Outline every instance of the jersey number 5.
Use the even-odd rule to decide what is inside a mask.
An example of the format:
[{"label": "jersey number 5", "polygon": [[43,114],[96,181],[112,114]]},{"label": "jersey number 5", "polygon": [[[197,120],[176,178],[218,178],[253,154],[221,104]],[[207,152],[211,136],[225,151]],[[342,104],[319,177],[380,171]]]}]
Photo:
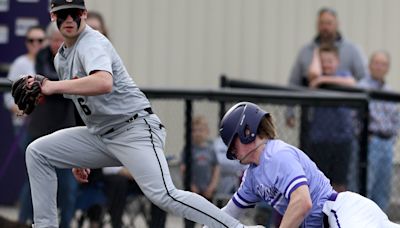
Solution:
[{"label": "jersey number 5", "polygon": [[79,97],[77,100],[79,104],[80,105],[82,110],[86,115],[90,115],[91,113],[91,111],[87,105],[85,105],[85,100],[83,98]]}]

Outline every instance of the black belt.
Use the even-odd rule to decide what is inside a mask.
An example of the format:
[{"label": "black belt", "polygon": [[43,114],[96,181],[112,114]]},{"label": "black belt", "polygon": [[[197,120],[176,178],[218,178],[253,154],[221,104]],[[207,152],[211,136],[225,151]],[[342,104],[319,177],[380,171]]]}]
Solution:
[{"label": "black belt", "polygon": [[[136,114],[126,121],[125,122],[129,123],[138,118],[139,114],[137,112]],[[154,114],[150,106],[149,108],[145,108],[144,111],[145,111],[149,114]]]},{"label": "black belt", "polygon": [[[129,123],[133,121],[139,117],[139,115],[137,112],[136,114],[124,122]],[[110,129],[104,133],[99,136],[103,136],[111,133],[115,131],[115,130],[116,129],[112,128]],[[145,108],[144,111],[145,111],[149,114],[154,114],[154,112],[153,112],[151,107],[147,107],[149,108]]]}]

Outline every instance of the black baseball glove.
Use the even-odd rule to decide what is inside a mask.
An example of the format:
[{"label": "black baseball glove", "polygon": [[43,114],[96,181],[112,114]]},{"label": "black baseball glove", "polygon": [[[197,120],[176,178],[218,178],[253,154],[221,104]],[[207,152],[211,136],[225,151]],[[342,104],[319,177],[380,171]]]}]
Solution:
[{"label": "black baseball glove", "polygon": [[[14,82],[12,86],[11,92],[15,103],[18,107],[23,113],[28,115],[33,112],[34,109],[42,96],[41,91],[41,87],[43,83],[47,78],[41,75],[37,75],[31,76],[32,75],[27,75]],[[28,81],[29,78],[33,78],[33,81],[29,86]]]}]

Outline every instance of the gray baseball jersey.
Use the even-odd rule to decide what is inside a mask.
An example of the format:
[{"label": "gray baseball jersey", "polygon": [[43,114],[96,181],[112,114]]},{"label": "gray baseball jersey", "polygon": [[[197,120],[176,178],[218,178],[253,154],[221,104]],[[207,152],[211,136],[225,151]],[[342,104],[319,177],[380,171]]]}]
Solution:
[{"label": "gray baseball jersey", "polygon": [[106,71],[112,74],[113,78],[113,89],[111,93],[95,96],[63,95],[73,100],[83,120],[91,133],[102,135],[113,127],[118,126],[130,118],[136,113],[150,106],[149,102],[145,96],[135,84],[124,66],[121,59],[108,39],[88,26],[84,29],[74,46],[67,48],[62,46],[55,58],[55,66],[61,81],[70,79],[84,77],[95,71]]}]

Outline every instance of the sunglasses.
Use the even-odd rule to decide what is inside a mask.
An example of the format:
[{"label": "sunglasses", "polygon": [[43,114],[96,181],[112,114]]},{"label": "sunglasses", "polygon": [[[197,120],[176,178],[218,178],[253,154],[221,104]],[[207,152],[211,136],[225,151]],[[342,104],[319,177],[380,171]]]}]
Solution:
[{"label": "sunglasses", "polygon": [[39,43],[40,44],[44,42],[44,38],[27,38],[26,41],[31,44],[35,42]]},{"label": "sunglasses", "polygon": [[62,20],[66,20],[69,15],[71,16],[73,20],[75,20],[82,16],[83,12],[83,10],[81,9],[63,9],[65,10],[60,10],[53,13],[57,16],[57,18]]}]

